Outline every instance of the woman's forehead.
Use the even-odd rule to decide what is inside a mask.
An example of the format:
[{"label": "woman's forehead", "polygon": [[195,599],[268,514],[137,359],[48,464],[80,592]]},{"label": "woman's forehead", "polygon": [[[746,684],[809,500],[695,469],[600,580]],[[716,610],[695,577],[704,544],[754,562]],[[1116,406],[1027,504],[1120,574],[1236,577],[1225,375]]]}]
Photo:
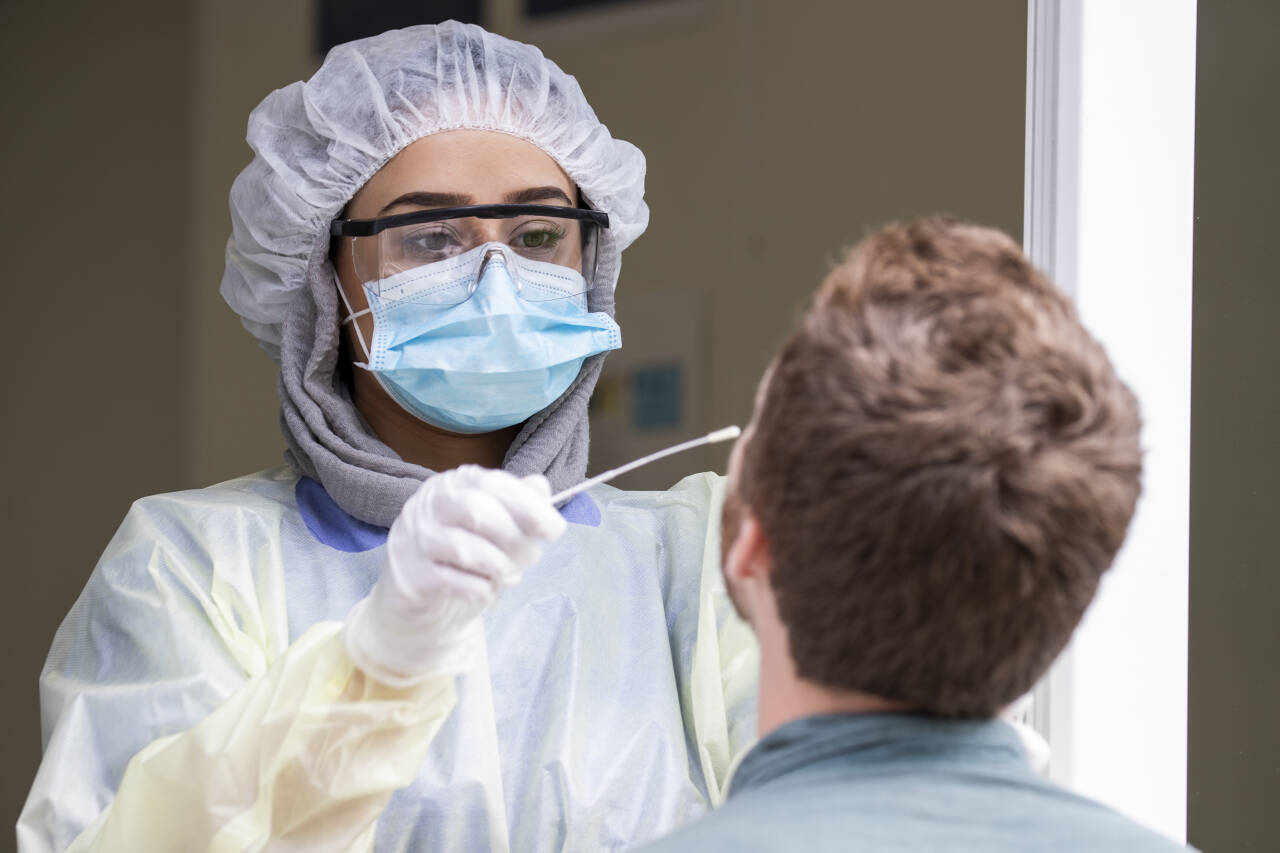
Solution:
[{"label": "woman's forehead", "polygon": [[528,141],[502,132],[478,130],[455,130],[432,135],[410,144],[380,169],[354,197],[348,215],[351,219],[378,216],[386,205],[407,194],[420,194],[425,197],[436,197],[445,203],[431,206],[501,203],[520,193],[541,188],[557,188],[572,202],[576,195],[574,184],[560,166],[546,153]]}]

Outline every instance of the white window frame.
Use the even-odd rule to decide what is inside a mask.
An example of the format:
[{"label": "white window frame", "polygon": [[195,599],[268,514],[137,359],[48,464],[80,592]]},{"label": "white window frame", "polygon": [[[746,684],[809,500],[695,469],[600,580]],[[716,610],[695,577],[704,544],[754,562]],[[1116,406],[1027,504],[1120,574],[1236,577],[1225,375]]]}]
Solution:
[{"label": "white window frame", "polygon": [[1036,693],[1031,720],[1051,743],[1050,776],[1083,794],[1098,799],[1180,842],[1186,838],[1187,669],[1191,326],[1196,0],[1029,0],[1024,244],[1031,258],[1072,297],[1086,326],[1105,346],[1122,377],[1135,392],[1143,408],[1144,489],[1127,541],[1076,635]]}]

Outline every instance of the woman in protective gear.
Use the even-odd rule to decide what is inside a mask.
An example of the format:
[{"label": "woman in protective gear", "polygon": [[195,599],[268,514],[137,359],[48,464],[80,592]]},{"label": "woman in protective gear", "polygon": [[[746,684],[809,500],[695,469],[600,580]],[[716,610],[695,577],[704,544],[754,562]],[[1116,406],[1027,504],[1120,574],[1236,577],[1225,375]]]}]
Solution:
[{"label": "woman in protective gear", "polygon": [[198,490],[136,501],[56,636],[40,683],[45,755],[17,828],[21,850],[606,850],[651,840],[717,803],[731,760],[753,737],[755,650],[750,634],[732,615],[715,561],[720,480],[702,474],[661,493],[628,493],[599,485],[557,509],[548,497],[586,476],[587,404],[606,352],[621,345],[612,305],[622,250],[646,228],[643,156],[600,124],[574,80],[531,47],[453,22],[394,31],[334,48],[312,79],[272,92],[251,115],[247,138],[256,156],[234,183],[223,295],[278,365],[287,466]]}]

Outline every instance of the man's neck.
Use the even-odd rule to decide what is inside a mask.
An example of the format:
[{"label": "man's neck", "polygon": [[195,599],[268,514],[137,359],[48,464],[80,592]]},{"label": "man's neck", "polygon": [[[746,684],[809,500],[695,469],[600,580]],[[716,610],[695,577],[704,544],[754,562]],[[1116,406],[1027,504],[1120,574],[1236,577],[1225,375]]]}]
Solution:
[{"label": "man's neck", "polygon": [[763,632],[760,637],[761,653],[761,664],[757,721],[757,730],[760,738],[788,722],[809,716],[838,713],[865,713],[910,710],[910,705],[855,691],[830,688],[799,677],[790,655],[784,634],[780,635],[776,632]]}]

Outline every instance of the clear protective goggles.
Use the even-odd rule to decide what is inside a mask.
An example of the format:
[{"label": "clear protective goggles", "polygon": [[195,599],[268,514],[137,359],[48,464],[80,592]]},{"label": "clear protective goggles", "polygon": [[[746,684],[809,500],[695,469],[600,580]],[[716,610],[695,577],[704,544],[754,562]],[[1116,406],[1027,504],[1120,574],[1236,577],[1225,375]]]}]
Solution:
[{"label": "clear protective goggles", "polygon": [[413,292],[413,301],[447,307],[466,301],[476,291],[477,271],[471,252],[488,244],[502,244],[529,268],[542,271],[540,275],[516,277],[520,297],[533,302],[582,296],[595,286],[601,229],[609,227],[608,214],[588,209],[532,204],[496,204],[423,210],[366,220],[334,220],[330,235],[349,239],[349,251],[358,280],[378,295]]}]

